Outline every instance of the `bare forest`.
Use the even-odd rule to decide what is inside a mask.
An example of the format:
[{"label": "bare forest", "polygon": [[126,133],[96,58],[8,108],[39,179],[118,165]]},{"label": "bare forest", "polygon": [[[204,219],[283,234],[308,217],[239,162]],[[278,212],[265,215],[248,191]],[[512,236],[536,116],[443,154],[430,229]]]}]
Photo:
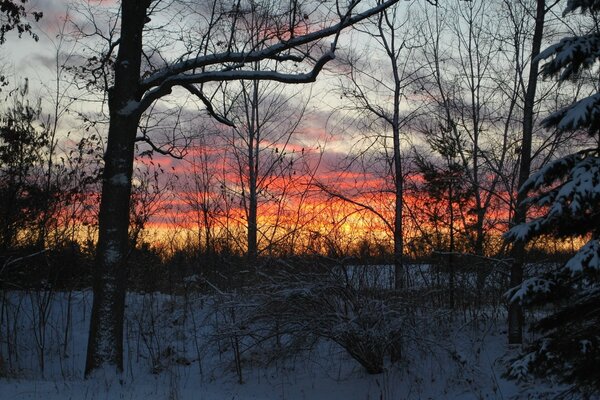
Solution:
[{"label": "bare forest", "polygon": [[600,57],[600,0],[0,0],[0,399],[386,399],[600,399],[600,84],[597,61]]}]

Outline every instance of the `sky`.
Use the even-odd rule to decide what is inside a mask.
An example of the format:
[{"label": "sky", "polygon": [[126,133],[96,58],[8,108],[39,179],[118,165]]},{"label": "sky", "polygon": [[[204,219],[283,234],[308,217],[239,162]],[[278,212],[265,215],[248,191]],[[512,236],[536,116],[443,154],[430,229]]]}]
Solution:
[{"label": "sky", "polygon": [[45,69],[53,67],[55,51],[53,43],[57,40],[56,36],[59,31],[61,23],[64,18],[67,11],[66,2],[63,0],[31,0],[26,5],[29,10],[43,11],[43,18],[38,22],[32,22],[34,32],[39,36],[39,41],[34,41],[28,35],[24,35],[19,41],[17,34],[13,31],[7,35],[8,40],[1,48],[3,64],[10,64],[5,67],[8,71],[20,75],[24,75],[31,76],[31,80],[36,79],[43,81],[47,78]]},{"label": "sky", "polygon": [[[385,131],[380,123],[373,123],[363,114],[357,113],[340,88],[341,76],[349,71],[339,60],[333,60],[314,84],[288,86],[281,90],[281,96],[288,99],[287,106],[278,111],[271,125],[272,136],[265,138],[261,150],[265,161],[279,160],[277,167],[283,172],[277,176],[270,171],[261,192],[264,203],[262,217],[266,226],[273,224],[273,213],[290,212],[299,204],[317,203],[323,206],[345,208],[345,213],[355,214],[347,204],[331,206],[331,196],[311,190],[309,197],[305,188],[316,183],[328,186],[338,193],[343,192],[366,204],[376,204],[385,216],[391,208],[391,194],[376,199],[381,188],[390,189],[389,167],[383,159],[356,156],[378,141],[381,145]],[[189,139],[185,158],[180,160],[156,154],[151,158],[142,156],[150,148],[140,143],[136,165],[139,176],[134,179],[135,187],[143,187],[144,179],[158,191],[154,198],[161,206],[155,206],[148,224],[160,227],[173,225],[175,217],[186,221],[190,208],[185,202],[191,186],[199,184],[194,176],[203,168],[210,179],[212,195],[239,192],[244,185],[237,177],[240,168],[235,161],[243,158],[243,138],[207,117],[204,107],[193,101],[184,90],[175,91],[167,100],[156,104],[147,120],[150,133],[157,144],[167,143],[175,135],[185,133]],[[48,93],[53,93],[54,69],[60,30],[72,31],[71,24],[63,24],[67,10],[67,0],[31,0],[28,4],[34,9],[43,11],[44,17],[34,29],[41,39],[37,42],[25,36],[18,41],[13,34],[0,50],[5,65],[4,69],[15,83],[28,77],[32,95],[48,98]],[[69,111],[61,119],[59,131],[64,135],[71,131],[70,144],[85,133],[81,128],[81,114],[102,121],[92,126],[102,138],[106,134],[106,116],[101,113],[103,97],[86,90],[75,90],[69,73],[64,72],[61,91],[67,87],[73,98],[67,99]],[[356,31],[341,35],[338,55],[342,58],[359,54],[367,57],[357,64],[361,67],[376,66],[371,77],[362,81],[364,85],[377,89],[373,98],[386,105],[390,95],[376,85],[391,71],[379,63],[383,57]],[[76,62],[79,52],[90,55],[90,40],[82,40],[74,50],[72,39],[61,43],[62,60],[70,53]],[[412,146],[422,146],[418,135],[410,134],[403,137],[402,146],[408,155]],[[407,104],[417,104],[424,99],[422,92],[407,89]],[[178,34],[175,20],[170,20],[174,25],[166,24],[165,36]],[[78,13],[71,8],[68,15],[71,20],[83,21],[86,13]],[[301,120],[290,139],[285,132],[301,116]],[[230,206],[238,209],[244,204],[238,195]],[[350,219],[338,215],[335,224],[347,224]],[[177,133],[171,127],[175,117],[180,123]],[[286,162],[294,167],[284,173],[282,167]],[[410,68],[409,58],[403,58],[404,66]],[[356,227],[366,222],[363,216],[361,222],[353,222]],[[50,101],[43,107],[51,111],[52,105]],[[406,113],[415,105],[402,107]],[[159,24],[162,20],[155,18],[150,23]],[[152,184],[154,172],[161,172]],[[402,2],[399,9],[410,9]],[[303,106],[306,110],[301,114],[297,110]],[[201,149],[210,149],[208,157]],[[414,31],[402,30],[404,36]],[[449,62],[444,68],[455,68]],[[237,126],[244,126],[241,118]],[[86,2],[78,2],[81,8]],[[238,213],[241,221],[244,213]],[[112,5],[108,0],[103,5]]]},{"label": "sky", "polygon": [[[334,74],[325,72],[316,84],[296,86],[282,89],[282,96],[292,96],[286,118],[290,120],[300,117],[294,108],[306,107],[297,131],[288,142],[284,135],[276,136],[285,139],[283,143],[264,141],[265,153],[272,151],[286,151],[293,158],[303,156],[304,168],[319,169],[319,179],[324,182],[330,179],[337,180],[341,189],[340,172],[332,170],[333,166],[340,166],[349,151],[356,145],[349,139],[348,124],[340,118],[332,117],[333,110],[339,106],[339,96],[333,88],[339,79]],[[55,66],[58,50],[62,55],[80,51],[81,47],[74,47],[71,38],[61,41],[60,32],[72,30],[68,20],[81,20],[81,15],[72,9],[65,0],[32,0],[27,4],[30,9],[42,11],[44,15],[41,21],[33,27],[39,38],[38,42],[29,37],[18,39],[16,34],[10,34],[6,44],[0,49],[5,71],[15,86],[27,78],[30,96],[45,98],[44,110],[52,111],[53,102],[46,100],[55,92]],[[155,154],[151,161],[143,157],[138,159],[139,170],[162,169],[167,173],[159,178],[157,185],[175,192],[185,191],[175,186],[189,178],[194,150],[188,149],[186,159],[179,160]],[[87,97],[85,93],[75,92],[79,97],[72,103],[68,99],[70,111],[62,117],[59,130],[65,137],[69,131],[71,140],[65,140],[64,147],[76,140],[76,131],[81,130],[78,115],[96,110],[99,104],[80,101]],[[172,212],[181,202],[170,196],[164,196],[161,201],[166,204],[158,208],[150,222],[162,227],[172,222]],[[204,144],[223,146],[223,140],[209,133],[202,140]],[[349,169],[347,174],[348,183],[360,179],[360,172]],[[191,117],[184,129],[190,131],[197,130],[195,117]],[[188,113],[206,114],[200,107],[192,106],[187,109]],[[209,121],[207,131],[223,131],[223,128]],[[70,88],[68,73],[64,73],[61,89]],[[229,180],[235,183],[235,170],[230,164]],[[169,133],[160,131],[157,136],[168,138]],[[164,104],[164,110],[169,113],[169,104]],[[139,154],[148,149],[142,145]],[[223,165],[225,160],[212,160]],[[176,92],[172,98],[180,98]],[[297,174],[302,172],[296,166]],[[201,123],[208,124],[204,118]],[[372,175],[371,179],[380,179]],[[282,129],[275,124],[275,129]]]}]

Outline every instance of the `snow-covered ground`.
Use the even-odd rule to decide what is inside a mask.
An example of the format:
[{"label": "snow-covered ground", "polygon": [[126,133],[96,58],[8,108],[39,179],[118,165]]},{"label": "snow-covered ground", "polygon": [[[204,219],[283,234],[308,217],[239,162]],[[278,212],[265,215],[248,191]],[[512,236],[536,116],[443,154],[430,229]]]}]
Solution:
[{"label": "snow-covered ground", "polygon": [[[476,322],[459,316],[446,319],[447,323],[428,326],[426,331],[406,334],[402,361],[391,365],[388,360],[383,373],[371,376],[339,345],[323,339],[305,348],[284,354],[271,349],[273,341],[251,346],[246,339],[230,335],[215,335],[227,321],[218,318],[213,297],[192,291],[173,296],[157,293],[128,295],[125,333],[125,373],[120,379],[110,376],[98,376],[86,381],[82,377],[92,296],[90,292],[30,292],[15,291],[3,293],[0,332],[1,358],[0,399],[240,399],[309,399],[313,400],[348,399],[486,399],[541,398],[541,391],[548,391],[548,387],[531,384],[518,384],[502,377],[505,367],[502,361],[508,357],[504,322],[499,318],[480,319]],[[236,363],[236,344],[241,349]]]}]

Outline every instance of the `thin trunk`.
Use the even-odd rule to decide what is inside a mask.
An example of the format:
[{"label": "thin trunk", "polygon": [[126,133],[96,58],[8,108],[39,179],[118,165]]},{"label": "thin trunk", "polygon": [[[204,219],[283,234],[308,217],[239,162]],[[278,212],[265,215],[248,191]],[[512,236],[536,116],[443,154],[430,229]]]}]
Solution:
[{"label": "thin trunk", "polygon": [[[525,94],[523,122],[523,134],[521,144],[521,154],[519,170],[518,187],[520,188],[530,175],[534,110],[539,64],[536,58],[540,51],[543,34],[545,15],[545,0],[537,0],[537,4],[534,35],[532,41],[531,61],[530,65],[527,90]],[[523,314],[522,308],[517,302],[509,304],[508,325],[508,344],[522,344]],[[521,284],[523,279],[523,267],[525,259],[525,242],[515,242],[512,251],[513,262],[511,266],[510,277],[510,286],[514,287]],[[520,224],[526,221],[527,208],[523,202],[527,196],[520,191],[517,195],[517,203],[511,226]]]},{"label": "thin trunk", "polygon": [[[393,112],[391,124],[393,140],[393,166],[394,190],[395,194],[393,235],[394,245],[394,267],[395,277],[394,286],[396,290],[403,288],[408,286],[408,275],[403,262],[403,192],[404,186],[401,148],[400,115],[400,110],[402,91],[402,81],[401,72],[398,63],[399,50],[403,47],[402,43],[398,48],[395,35],[395,11],[391,11],[392,16],[386,11],[380,16],[378,27],[387,54],[391,64],[394,82],[393,105]],[[386,39],[386,32],[383,26],[384,22],[391,33],[390,37]]]},{"label": "thin trunk", "polygon": [[248,222],[247,232],[248,234],[247,240],[248,252],[248,257],[249,261],[255,261],[258,253],[257,246],[257,202],[256,179],[256,175],[251,167],[249,183],[249,199]]},{"label": "thin trunk", "polygon": [[128,251],[128,239],[129,211],[135,139],[140,115],[128,113],[128,105],[139,100],[139,87],[140,65],[142,50],[142,34],[148,1],[122,1],[121,41],[115,66],[115,76],[114,87],[109,90],[109,103],[110,120],[105,161],[99,219],[99,234],[95,265],[93,290],[94,294],[86,360],[85,376],[89,377],[94,371],[103,368],[115,368],[118,374],[123,371],[123,328],[126,287],[126,258]]},{"label": "thin trunk", "polygon": [[213,253],[212,248],[211,232],[210,211],[207,206],[203,209],[204,229],[204,236],[205,254],[210,257]]},{"label": "thin trunk", "polygon": [[479,147],[480,129],[480,93],[479,93],[481,74],[479,60],[473,60],[474,57],[479,58],[478,53],[480,50],[479,43],[475,42],[474,31],[474,23],[473,10],[471,7],[469,17],[469,59],[471,105],[471,121],[473,128],[473,154],[472,152],[473,174],[472,185],[474,190],[476,214],[475,237],[473,250],[476,255],[483,255],[483,244],[484,232],[483,228],[484,224],[485,212],[482,206],[479,177],[479,155],[480,151]]},{"label": "thin trunk", "polygon": [[255,262],[258,254],[257,243],[257,209],[258,205],[257,196],[257,183],[259,148],[259,130],[258,108],[259,104],[258,81],[252,82],[252,93],[251,106],[249,111],[251,114],[249,128],[248,158],[249,178],[249,201],[248,208],[247,245],[247,256],[250,262]]},{"label": "thin trunk", "polygon": [[40,219],[37,243],[38,248],[43,249],[47,244],[48,228],[48,224],[51,214],[54,210],[49,210],[52,184],[52,175],[54,164],[54,155],[57,143],[56,136],[59,120],[59,113],[61,93],[61,84],[60,51],[58,47],[55,56],[55,77],[56,83],[54,96],[54,113],[51,127],[49,133],[47,161],[46,178],[44,186],[42,219]]},{"label": "thin trunk", "polygon": [[453,190],[454,180],[451,176],[448,189],[449,199],[449,211],[450,217],[449,226],[450,230],[449,235],[449,251],[447,260],[448,262],[449,284],[450,289],[449,298],[449,304],[450,308],[454,308],[455,300],[455,270],[454,265],[453,254],[455,250],[455,246],[454,217],[454,211],[453,207],[454,195]]},{"label": "thin trunk", "polygon": [[393,131],[393,147],[394,169],[395,199],[394,238],[394,256],[395,278],[395,289],[400,289],[408,285],[408,275],[403,264],[403,189],[404,185],[403,178],[402,160],[400,138],[400,105],[401,97],[400,78],[397,65],[396,60],[392,60],[395,84],[394,98]]},{"label": "thin trunk", "polygon": [[395,289],[400,289],[408,284],[403,262],[403,181],[402,160],[400,152],[400,137],[398,117],[399,111],[399,103],[395,102],[393,135],[394,149],[394,163],[395,185],[395,207],[394,230],[393,234],[394,238],[394,256],[395,278]]}]

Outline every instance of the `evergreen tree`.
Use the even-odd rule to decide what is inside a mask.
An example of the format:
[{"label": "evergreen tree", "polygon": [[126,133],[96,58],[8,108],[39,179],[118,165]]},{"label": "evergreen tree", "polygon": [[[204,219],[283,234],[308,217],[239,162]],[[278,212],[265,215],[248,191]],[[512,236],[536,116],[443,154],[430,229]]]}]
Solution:
[{"label": "evergreen tree", "polygon": [[26,85],[13,92],[15,97],[13,106],[0,114],[0,258],[7,251],[11,250],[18,246],[17,239],[18,233],[31,228],[34,222],[43,210],[40,202],[43,190],[35,178],[37,168],[43,161],[43,154],[48,143],[48,132],[37,123],[41,114],[41,108],[39,104],[30,104],[26,97],[28,90]]},{"label": "evergreen tree", "polygon": [[[519,302],[528,306],[544,306],[551,311],[532,327],[541,335],[510,365],[509,376],[520,377],[530,374],[549,377],[570,385],[570,393],[581,392],[587,395],[600,393],[600,374],[597,369],[600,364],[600,93],[595,93],[553,113],[542,122],[545,127],[556,129],[557,133],[578,130],[586,133],[592,138],[593,146],[545,165],[530,177],[519,190],[527,194],[526,204],[543,207],[543,214],[511,229],[506,236],[511,241],[525,241],[544,234],[558,238],[581,237],[587,241],[570,260],[557,269],[527,280],[509,292],[511,302]],[[541,60],[550,59],[541,69],[544,76],[555,76],[561,81],[577,79],[584,71],[592,69],[600,56],[600,31],[595,23],[594,28],[586,35],[567,37],[543,51],[539,56]],[[568,0],[564,14],[580,11],[589,15],[597,22],[596,14],[600,9],[600,0]]]}]

